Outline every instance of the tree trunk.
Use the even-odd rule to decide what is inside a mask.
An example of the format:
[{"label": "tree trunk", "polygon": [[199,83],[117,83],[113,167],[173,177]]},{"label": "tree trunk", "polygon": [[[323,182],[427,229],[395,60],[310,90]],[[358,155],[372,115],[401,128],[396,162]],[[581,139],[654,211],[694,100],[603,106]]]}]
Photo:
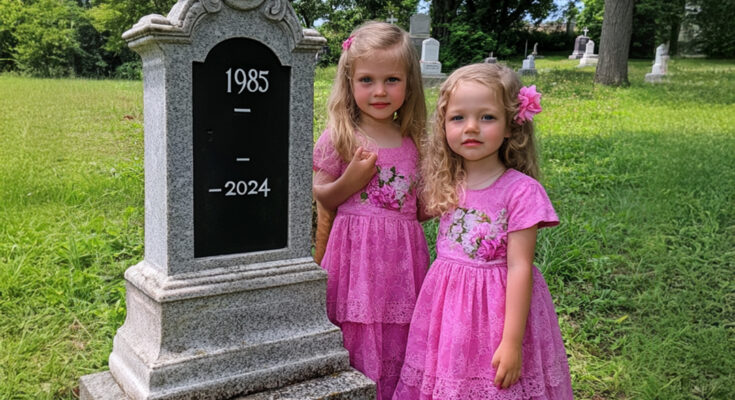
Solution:
[{"label": "tree trunk", "polygon": [[628,59],[632,29],[632,24],[634,4],[634,0],[605,0],[602,30],[599,48],[599,58],[594,81],[601,84],[615,86],[628,85]]}]

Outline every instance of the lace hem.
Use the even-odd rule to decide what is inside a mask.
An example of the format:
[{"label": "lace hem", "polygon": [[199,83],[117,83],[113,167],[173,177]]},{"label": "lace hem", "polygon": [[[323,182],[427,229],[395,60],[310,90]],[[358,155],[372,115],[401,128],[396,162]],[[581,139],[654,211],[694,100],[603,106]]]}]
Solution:
[{"label": "lace hem", "polygon": [[402,369],[400,379],[405,385],[417,388],[424,394],[437,399],[450,400],[482,399],[491,400],[507,400],[530,399],[534,397],[544,396],[548,392],[547,388],[554,388],[564,383],[568,374],[568,368],[566,360],[557,360],[556,362],[544,368],[544,376],[535,375],[529,376],[522,375],[518,383],[509,388],[500,390],[494,384],[492,377],[472,377],[456,379],[440,377],[427,374],[421,369],[415,368],[405,363]]},{"label": "lace hem", "polygon": [[337,321],[342,322],[374,323],[379,322],[385,323],[406,324],[410,323],[415,305],[414,301],[410,303],[402,302],[389,302],[383,303],[382,309],[377,309],[369,305],[365,302],[355,301],[339,301],[333,302],[327,301],[327,310],[335,310],[336,314],[335,316]]}]

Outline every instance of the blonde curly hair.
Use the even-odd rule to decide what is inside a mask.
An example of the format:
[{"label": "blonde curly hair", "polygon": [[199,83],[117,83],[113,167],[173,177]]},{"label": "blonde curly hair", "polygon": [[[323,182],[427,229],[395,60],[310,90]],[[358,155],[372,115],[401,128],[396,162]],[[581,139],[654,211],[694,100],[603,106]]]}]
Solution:
[{"label": "blonde curly hair", "polygon": [[356,136],[360,121],[360,111],[355,101],[351,83],[355,60],[370,58],[378,50],[392,50],[406,68],[406,96],[403,104],[397,111],[396,121],[403,136],[409,136],[420,150],[421,138],[425,133],[426,109],[420,68],[416,51],[407,32],[396,26],[384,22],[370,21],[355,29],[350,36],[351,44],[342,52],[338,65],[333,89],[328,100],[328,122],[332,143],[342,159],[348,163],[354,152],[361,142]]},{"label": "blonde curly hair", "polygon": [[422,162],[423,189],[422,196],[428,215],[440,215],[456,207],[459,203],[465,188],[465,173],[462,157],[451,150],[446,139],[445,117],[448,103],[459,84],[469,81],[478,83],[499,94],[504,106],[506,119],[510,129],[510,137],[504,140],[498,152],[500,160],[506,168],[513,168],[538,180],[539,175],[538,162],[534,134],[533,121],[527,121],[519,125],[515,120],[519,104],[518,95],[522,85],[516,73],[507,67],[497,64],[473,64],[456,69],[441,86],[432,125],[432,133],[425,143],[425,156]]}]

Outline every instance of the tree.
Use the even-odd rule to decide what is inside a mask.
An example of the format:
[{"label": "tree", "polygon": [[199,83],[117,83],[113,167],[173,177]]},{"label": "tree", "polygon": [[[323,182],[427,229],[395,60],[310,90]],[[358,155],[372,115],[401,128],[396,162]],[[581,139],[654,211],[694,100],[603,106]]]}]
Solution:
[{"label": "tree", "polygon": [[95,29],[103,35],[104,39],[103,49],[118,58],[118,63],[133,62],[139,62],[139,57],[129,49],[126,42],[122,38],[122,34],[129,29],[143,17],[149,14],[157,14],[166,15],[177,0],[95,0],[91,9],[87,12]]},{"label": "tree", "polygon": [[556,9],[553,0],[508,0],[501,2],[496,2],[477,0],[432,0],[431,6],[432,28],[432,36],[442,43],[440,50],[442,62],[450,69],[467,63],[479,61],[492,51],[501,56],[515,53],[516,44],[520,41],[520,32],[524,31],[528,20],[539,22]]},{"label": "tree", "polygon": [[717,0],[695,0],[691,1],[687,1],[687,6],[693,11],[687,22],[695,24],[698,30],[694,40],[697,46],[706,54],[711,57],[723,57],[730,58],[735,57],[735,1],[731,0],[727,1]]},{"label": "tree", "polygon": [[62,77],[73,73],[74,58],[79,52],[80,47],[75,34],[75,27],[79,25],[83,19],[82,11],[73,0],[40,0],[29,5],[25,5],[17,19],[18,24],[14,33],[17,42],[14,52],[14,57],[20,70],[33,75],[55,77]]},{"label": "tree", "polygon": [[634,0],[605,0],[605,8],[599,49],[599,59],[594,80],[597,83],[615,86],[628,85],[628,57],[632,32]]},{"label": "tree", "polygon": [[314,27],[315,21],[327,17],[331,9],[330,5],[326,2],[321,0],[290,0],[291,4],[304,27],[310,28]]},{"label": "tree", "polygon": [[416,10],[420,0],[325,0],[331,11],[326,17],[327,21],[316,29],[328,40],[328,52],[322,56],[320,63],[324,64],[335,63],[341,53],[341,44],[349,35],[352,30],[362,23],[371,20],[384,20],[391,15],[398,19],[398,25],[408,29],[410,17]]},{"label": "tree", "polygon": [[15,35],[16,26],[19,21],[19,17],[21,14],[23,5],[20,0],[0,0],[0,71],[15,69],[15,63],[14,52],[17,42]]},{"label": "tree", "polygon": [[[680,25],[685,14],[685,0],[671,0],[667,1],[653,0],[636,0],[633,13],[633,23],[634,29],[631,36],[630,57],[637,58],[649,58],[653,56],[656,47],[662,43],[670,43],[669,54],[674,55],[677,51],[677,44]],[[595,40],[599,39],[602,29],[605,0],[584,0],[584,8],[580,14],[578,27],[589,27],[588,36]]]}]

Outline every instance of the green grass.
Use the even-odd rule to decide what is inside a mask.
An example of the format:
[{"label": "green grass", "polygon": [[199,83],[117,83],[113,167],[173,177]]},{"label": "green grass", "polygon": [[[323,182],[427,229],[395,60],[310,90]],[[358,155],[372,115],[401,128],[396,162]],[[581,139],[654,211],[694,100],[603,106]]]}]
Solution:
[{"label": "green grass", "polygon": [[[735,155],[735,60],[671,60],[669,83],[652,86],[642,81],[652,62],[631,60],[628,89],[592,85],[593,69],[577,70],[577,61],[546,57],[536,61],[541,74],[523,80],[542,91],[544,111],[536,117],[544,183],[562,221],[559,227],[540,231],[537,259],[553,294],[570,360],[574,388],[577,399],[735,399]],[[72,399],[80,376],[105,369],[114,334],[125,318],[123,271],[143,258],[142,84],[136,81],[40,80],[0,75],[0,399]],[[315,87],[315,136],[324,128],[326,102],[335,68],[318,69]],[[434,106],[436,89],[427,90],[427,105]],[[427,224],[427,238],[432,242],[434,224]]]}]

